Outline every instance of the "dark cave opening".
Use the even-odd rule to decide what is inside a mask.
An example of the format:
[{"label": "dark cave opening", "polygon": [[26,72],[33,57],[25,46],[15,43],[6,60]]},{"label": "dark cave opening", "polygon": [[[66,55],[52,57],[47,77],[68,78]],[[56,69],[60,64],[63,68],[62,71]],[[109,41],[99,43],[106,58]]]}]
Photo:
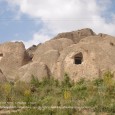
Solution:
[{"label": "dark cave opening", "polygon": [[74,64],[78,65],[81,64],[82,64],[83,60],[83,56],[81,52],[77,54],[74,56]]}]

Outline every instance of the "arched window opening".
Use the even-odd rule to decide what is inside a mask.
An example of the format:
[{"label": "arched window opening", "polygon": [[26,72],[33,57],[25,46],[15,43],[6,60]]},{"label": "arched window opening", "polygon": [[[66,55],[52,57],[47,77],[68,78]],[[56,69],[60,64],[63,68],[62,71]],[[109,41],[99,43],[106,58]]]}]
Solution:
[{"label": "arched window opening", "polygon": [[76,54],[74,58],[74,64],[78,65],[81,64],[82,64],[83,60],[83,56],[81,52],[77,54]]},{"label": "arched window opening", "polygon": [[3,57],[3,53],[0,53],[0,61]]}]

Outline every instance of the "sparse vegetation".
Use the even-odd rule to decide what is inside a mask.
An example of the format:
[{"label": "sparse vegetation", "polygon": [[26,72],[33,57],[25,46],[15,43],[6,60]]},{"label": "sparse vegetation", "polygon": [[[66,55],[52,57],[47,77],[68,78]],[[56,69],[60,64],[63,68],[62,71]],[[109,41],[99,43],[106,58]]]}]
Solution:
[{"label": "sparse vegetation", "polygon": [[[11,83],[1,84],[0,85],[0,98],[1,102],[4,101],[9,102],[7,101],[15,102],[16,105],[16,102],[26,102],[26,106],[36,107],[41,106],[49,106],[47,107],[53,106],[64,107],[62,106],[78,107],[82,107],[80,108],[87,107],[91,108],[87,110],[88,112],[94,110],[92,111],[96,113],[103,112],[109,114],[107,115],[111,115],[115,114],[115,81],[113,78],[113,74],[110,72],[108,72],[103,75],[103,77],[96,79],[92,81],[86,81],[82,79],[75,83],[71,81],[67,73],[64,75],[64,79],[61,83],[57,80],[53,79],[53,77],[49,78],[45,78],[41,81],[37,80],[34,76],[32,76],[32,80],[30,84],[26,83],[19,82],[13,85]],[[74,108],[68,109],[67,108],[62,110],[57,108],[58,109],[46,109],[40,110],[31,108],[24,111],[19,112],[15,113],[11,113],[11,115],[38,115],[39,112],[39,115],[75,115],[79,115],[83,114],[83,110],[79,110]],[[33,102],[34,104],[30,103]]]}]

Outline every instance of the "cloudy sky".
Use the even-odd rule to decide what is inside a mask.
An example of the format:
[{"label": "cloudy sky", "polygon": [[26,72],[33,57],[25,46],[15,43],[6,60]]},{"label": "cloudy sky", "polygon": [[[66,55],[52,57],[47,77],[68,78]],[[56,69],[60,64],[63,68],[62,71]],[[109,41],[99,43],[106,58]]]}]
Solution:
[{"label": "cloudy sky", "polygon": [[0,43],[8,41],[23,41],[27,47],[31,46],[33,44],[37,44],[41,42],[43,42],[51,38],[60,32],[63,32],[76,30],[84,28],[89,28],[93,29],[96,33],[106,33],[111,35],[115,35],[115,0],[0,0]]}]

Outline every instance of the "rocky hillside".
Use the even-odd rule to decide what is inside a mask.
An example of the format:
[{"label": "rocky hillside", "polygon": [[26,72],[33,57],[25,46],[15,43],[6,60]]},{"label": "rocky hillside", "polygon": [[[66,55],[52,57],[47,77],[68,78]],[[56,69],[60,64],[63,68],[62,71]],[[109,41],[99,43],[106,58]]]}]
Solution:
[{"label": "rocky hillside", "polygon": [[3,82],[8,80],[12,80],[16,81],[18,80],[28,82],[30,82],[32,74],[35,77],[40,80],[44,77],[48,77],[49,79],[52,75],[53,76],[57,79],[61,80],[62,79],[65,72],[69,75],[72,80],[76,81],[81,78],[92,79],[96,78],[102,75],[104,72],[109,71],[115,72],[115,37],[108,35],[104,34],[100,34],[96,35],[91,29],[86,28],[81,30],[58,34],[57,36],[50,40],[42,44],[38,44],[37,46],[33,45],[33,46],[26,50],[24,44],[21,42],[9,42],[1,44],[0,45],[0,81]]}]

